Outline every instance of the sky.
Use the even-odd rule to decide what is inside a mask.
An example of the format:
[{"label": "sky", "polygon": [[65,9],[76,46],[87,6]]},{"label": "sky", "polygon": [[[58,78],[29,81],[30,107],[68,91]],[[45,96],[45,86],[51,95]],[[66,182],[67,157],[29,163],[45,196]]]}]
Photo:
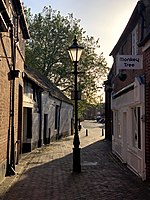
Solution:
[{"label": "sky", "polygon": [[74,18],[81,20],[80,24],[88,36],[92,36],[96,39],[100,38],[99,39],[101,45],[100,49],[97,53],[103,52],[104,57],[107,62],[109,67],[112,67],[113,60],[111,56],[108,56],[117,42],[123,31],[136,5],[139,0],[22,0],[27,8],[31,8],[32,15],[33,14],[41,12],[44,6],[51,6],[53,10],[61,11],[60,12],[62,16],[66,16],[70,13],[73,13]]}]

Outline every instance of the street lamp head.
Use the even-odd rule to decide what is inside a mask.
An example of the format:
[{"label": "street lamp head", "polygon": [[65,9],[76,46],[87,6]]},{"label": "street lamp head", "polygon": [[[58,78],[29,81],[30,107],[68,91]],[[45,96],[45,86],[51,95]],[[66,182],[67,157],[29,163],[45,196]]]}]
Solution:
[{"label": "street lamp head", "polygon": [[76,37],[76,35],[73,41],[73,44],[69,47],[68,51],[71,59],[73,62],[79,62],[82,52],[82,51],[84,48],[78,45]]}]

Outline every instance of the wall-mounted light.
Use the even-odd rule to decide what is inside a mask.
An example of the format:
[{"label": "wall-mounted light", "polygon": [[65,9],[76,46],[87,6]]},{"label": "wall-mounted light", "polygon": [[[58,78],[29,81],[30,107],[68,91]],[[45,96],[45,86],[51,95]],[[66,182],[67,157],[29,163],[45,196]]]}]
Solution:
[{"label": "wall-mounted light", "polygon": [[16,78],[19,78],[21,73],[20,72],[19,70],[11,70],[8,74],[8,80],[12,80]]}]

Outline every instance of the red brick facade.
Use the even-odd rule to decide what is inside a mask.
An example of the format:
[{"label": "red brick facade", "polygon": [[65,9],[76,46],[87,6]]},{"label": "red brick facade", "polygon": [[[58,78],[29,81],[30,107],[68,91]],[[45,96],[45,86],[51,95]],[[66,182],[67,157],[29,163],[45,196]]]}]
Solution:
[{"label": "red brick facade", "polygon": [[[24,71],[24,45],[25,39],[29,37],[23,12],[20,0],[15,1],[11,1],[13,6],[7,1],[0,1],[0,7],[3,11],[0,20],[1,24],[0,35],[0,183],[6,174],[10,164],[13,157],[13,161],[12,165],[16,165],[18,158],[18,134],[20,134],[22,123],[23,122],[19,119],[23,117],[20,114],[18,118],[18,113],[20,113],[20,109],[18,104],[19,102],[21,106],[21,101],[19,101],[18,95],[21,93],[23,86],[22,72]],[[14,15],[18,7],[22,15],[20,19],[19,19],[20,15],[17,16],[19,20],[16,19],[19,23],[18,22],[18,26],[14,26],[11,21],[10,16],[12,16],[12,12],[8,14],[8,11],[13,11],[8,7],[14,8]],[[19,72],[15,77],[14,72]],[[18,125],[18,119],[20,123],[21,121],[21,126]],[[24,25],[24,30],[20,27]]]},{"label": "red brick facade", "polygon": [[146,85],[146,89],[145,93],[146,91],[145,97],[147,98],[145,98],[146,120],[145,130],[146,134],[145,139],[146,157],[146,172],[147,180],[150,180],[150,46],[144,53],[144,65],[145,71]]},{"label": "red brick facade", "polygon": [[[7,141],[8,136],[9,124],[9,118],[10,96],[10,83],[8,80],[8,75],[9,69],[6,64],[6,59],[1,58],[0,65],[0,166],[1,164],[0,168],[6,167],[5,166],[4,162],[6,159]],[[3,56],[4,56],[4,54],[2,49],[2,45],[0,42],[0,55]],[[0,180],[2,179],[4,175],[2,171],[0,174]],[[5,44],[9,44],[8,39],[6,36],[6,40]]]}]

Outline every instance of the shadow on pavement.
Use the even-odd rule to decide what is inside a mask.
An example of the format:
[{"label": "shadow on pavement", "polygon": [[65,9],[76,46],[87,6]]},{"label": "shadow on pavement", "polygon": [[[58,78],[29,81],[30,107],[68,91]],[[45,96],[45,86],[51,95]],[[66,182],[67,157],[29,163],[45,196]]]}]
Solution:
[{"label": "shadow on pavement", "polygon": [[60,151],[56,152],[58,159],[54,159],[55,154],[50,146],[50,145],[39,152],[32,154],[32,159],[28,161],[25,171],[21,174],[17,180],[7,192],[4,197],[0,199],[7,200],[77,200],[123,200],[134,200],[132,199],[141,200],[150,200],[150,192],[148,189],[148,185],[142,181],[130,171],[112,155],[111,150],[111,142],[104,140],[94,143],[82,149],[81,148],[81,153],[82,173],[72,173],[72,153],[65,156],[60,147]]}]

